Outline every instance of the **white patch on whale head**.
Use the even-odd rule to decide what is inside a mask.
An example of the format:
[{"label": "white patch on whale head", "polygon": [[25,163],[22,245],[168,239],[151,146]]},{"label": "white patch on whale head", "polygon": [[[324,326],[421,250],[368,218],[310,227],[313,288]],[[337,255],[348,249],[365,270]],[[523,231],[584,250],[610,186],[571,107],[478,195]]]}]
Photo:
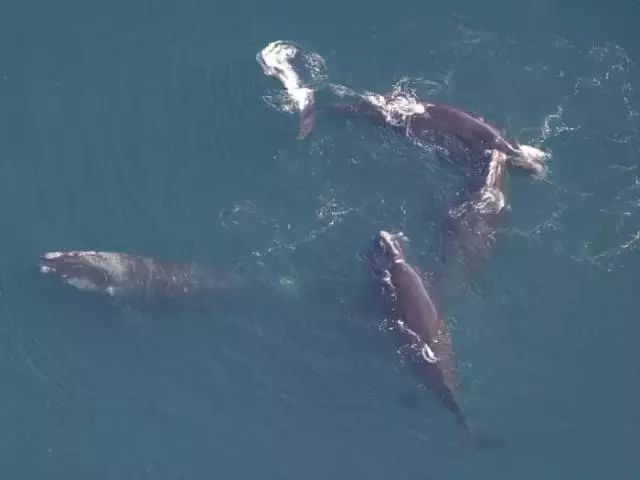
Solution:
[{"label": "white patch on whale head", "polygon": [[61,252],[48,252],[43,255],[44,260],[45,259],[50,260],[61,257],[64,254]]},{"label": "white patch on whale head", "polygon": [[390,250],[395,262],[403,261],[404,256],[398,245],[395,235],[393,235],[386,231],[383,230],[378,233],[385,249],[388,248]]},{"label": "white patch on whale head", "polygon": [[90,257],[101,254],[100,253],[100,252],[88,250],[89,251],[72,251],[67,253],[68,256],[86,257]]},{"label": "white patch on whale head", "polygon": [[129,256],[124,254],[109,252],[103,252],[87,251],[82,253],[83,260],[87,265],[99,270],[113,282],[117,284],[128,281],[130,274],[129,270],[130,266]]}]

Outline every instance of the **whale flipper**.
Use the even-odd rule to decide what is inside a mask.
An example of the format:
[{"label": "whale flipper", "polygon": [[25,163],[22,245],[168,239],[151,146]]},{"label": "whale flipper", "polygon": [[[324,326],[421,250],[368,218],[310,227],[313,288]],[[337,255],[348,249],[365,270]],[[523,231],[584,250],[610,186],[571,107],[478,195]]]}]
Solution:
[{"label": "whale flipper", "polygon": [[298,139],[304,139],[313,129],[315,122],[315,107],[313,97],[311,97],[307,104],[301,109],[299,116],[299,124]]},{"label": "whale flipper", "polygon": [[466,445],[478,450],[483,450],[497,448],[504,448],[507,446],[507,442],[500,438],[489,435],[473,426],[466,424],[463,431],[463,441]]}]

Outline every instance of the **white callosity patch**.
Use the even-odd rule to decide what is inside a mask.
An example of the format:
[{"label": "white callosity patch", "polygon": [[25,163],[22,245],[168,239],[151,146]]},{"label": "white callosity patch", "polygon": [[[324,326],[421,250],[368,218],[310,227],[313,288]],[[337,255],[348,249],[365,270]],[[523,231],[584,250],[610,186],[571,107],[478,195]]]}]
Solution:
[{"label": "white callosity patch", "polygon": [[[44,262],[40,266],[40,271],[44,274],[58,274],[61,280],[67,284],[82,291],[96,291],[115,287],[104,287],[111,284],[117,288],[130,280],[132,269],[130,256],[117,253],[90,251],[70,251],[68,252],[47,252],[42,257]],[[104,280],[99,282],[95,281],[101,278]]]},{"label": "white callosity patch", "polygon": [[83,252],[83,256],[87,263],[107,273],[113,283],[118,283],[126,281],[130,275],[129,268],[129,261],[126,255],[109,252]]},{"label": "white callosity patch", "polygon": [[404,261],[404,256],[402,252],[397,243],[395,236],[384,230],[379,232],[380,238],[383,243],[385,248],[389,248],[391,252],[395,262],[400,262]]}]

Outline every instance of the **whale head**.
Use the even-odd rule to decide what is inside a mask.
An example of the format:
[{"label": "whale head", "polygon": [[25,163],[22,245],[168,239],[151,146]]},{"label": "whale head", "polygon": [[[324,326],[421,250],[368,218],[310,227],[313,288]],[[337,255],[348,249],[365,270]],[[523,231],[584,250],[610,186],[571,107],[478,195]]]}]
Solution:
[{"label": "whale head", "polygon": [[402,248],[401,241],[405,239],[404,235],[400,232],[393,234],[381,229],[373,238],[371,247],[369,253],[369,258],[375,271],[382,272],[389,270],[394,263],[404,260],[405,255]]},{"label": "whale head", "polygon": [[81,291],[109,293],[113,278],[113,273],[106,262],[103,252],[87,251],[69,251],[67,252],[48,252],[42,255],[40,259],[39,269],[43,274],[52,276],[65,283]]}]

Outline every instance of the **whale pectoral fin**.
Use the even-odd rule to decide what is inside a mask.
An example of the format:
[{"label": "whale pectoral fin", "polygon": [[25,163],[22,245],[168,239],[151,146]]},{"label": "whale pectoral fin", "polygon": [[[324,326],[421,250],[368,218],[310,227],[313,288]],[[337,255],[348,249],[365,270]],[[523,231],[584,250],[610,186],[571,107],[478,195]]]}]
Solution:
[{"label": "whale pectoral fin", "polygon": [[299,124],[298,139],[303,139],[308,136],[313,129],[315,122],[315,110],[314,103],[315,102],[311,101],[301,110],[299,118]]},{"label": "whale pectoral fin", "polygon": [[437,363],[439,361],[438,359],[431,348],[427,343],[424,343],[422,347],[420,352],[423,359],[427,362],[433,364]]}]

